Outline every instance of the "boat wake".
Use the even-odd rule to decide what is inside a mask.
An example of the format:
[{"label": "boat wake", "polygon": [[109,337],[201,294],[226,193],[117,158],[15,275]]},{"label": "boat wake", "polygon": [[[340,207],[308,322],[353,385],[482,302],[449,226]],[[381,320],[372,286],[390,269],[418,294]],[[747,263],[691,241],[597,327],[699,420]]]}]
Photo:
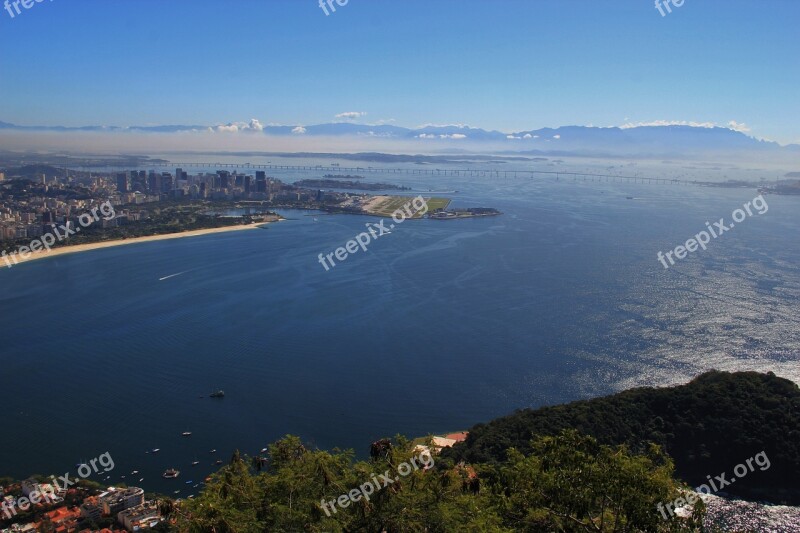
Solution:
[{"label": "boat wake", "polygon": [[165,277],[159,278],[159,281],[163,281],[171,278],[179,276],[188,272],[191,272],[189,271],[186,271],[182,272],[170,275]]}]

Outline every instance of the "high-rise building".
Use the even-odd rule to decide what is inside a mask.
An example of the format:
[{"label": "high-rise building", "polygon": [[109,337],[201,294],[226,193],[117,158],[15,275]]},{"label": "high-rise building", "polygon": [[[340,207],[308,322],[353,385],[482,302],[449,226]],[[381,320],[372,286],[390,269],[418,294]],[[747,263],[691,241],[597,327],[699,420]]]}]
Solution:
[{"label": "high-rise building", "polygon": [[214,181],[214,185],[218,190],[218,188],[227,189],[229,185],[230,172],[221,170],[216,172],[217,176]]},{"label": "high-rise building", "polygon": [[4,181],[5,179],[5,174],[2,172],[0,172],[0,181]]},{"label": "high-rise building", "polygon": [[123,172],[117,174],[117,190],[121,193],[125,193],[129,192],[128,174]]},{"label": "high-rise building", "polygon": [[256,171],[256,180],[259,181],[265,181],[266,179],[266,172],[264,171]]},{"label": "high-rise building", "polygon": [[249,175],[245,177],[244,184],[244,189],[245,193],[250,193],[251,191],[251,175],[250,177]]},{"label": "high-rise building", "polygon": [[173,178],[171,174],[167,172],[161,173],[161,192],[170,192],[174,187],[173,182]]},{"label": "high-rise building", "polygon": [[148,188],[149,192],[154,192],[156,193],[161,191],[160,176],[155,173],[155,171],[151,170],[148,176]]}]

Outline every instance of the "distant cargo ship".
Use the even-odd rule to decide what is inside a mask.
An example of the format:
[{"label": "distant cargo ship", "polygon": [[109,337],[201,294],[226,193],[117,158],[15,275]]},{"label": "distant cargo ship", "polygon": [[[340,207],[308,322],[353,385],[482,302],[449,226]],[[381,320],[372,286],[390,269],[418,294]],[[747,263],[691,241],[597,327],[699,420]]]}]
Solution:
[{"label": "distant cargo ship", "polygon": [[226,393],[222,390],[217,390],[219,391],[214,392],[209,396],[212,398],[224,398],[225,394]]}]

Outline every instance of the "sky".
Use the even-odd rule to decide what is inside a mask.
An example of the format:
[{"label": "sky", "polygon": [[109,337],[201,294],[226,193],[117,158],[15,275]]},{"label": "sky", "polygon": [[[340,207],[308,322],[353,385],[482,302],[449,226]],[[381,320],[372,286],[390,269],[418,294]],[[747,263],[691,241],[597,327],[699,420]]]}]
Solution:
[{"label": "sky", "polygon": [[24,125],[217,125],[256,119],[262,123],[309,125],[344,120],[415,127],[426,124],[463,124],[508,132],[566,125],[616,126],[661,121],[728,125],[761,139],[800,144],[798,88],[800,84],[800,3],[796,0],[687,0],[664,17],[650,0],[351,0],[326,16],[316,0],[45,0],[13,17],[3,8],[0,17],[0,121]]}]

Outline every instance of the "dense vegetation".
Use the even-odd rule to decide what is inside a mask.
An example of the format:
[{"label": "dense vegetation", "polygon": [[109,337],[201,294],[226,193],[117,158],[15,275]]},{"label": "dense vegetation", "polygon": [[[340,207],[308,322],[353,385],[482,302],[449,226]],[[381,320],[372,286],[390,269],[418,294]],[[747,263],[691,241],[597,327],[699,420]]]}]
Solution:
[{"label": "dense vegetation", "polygon": [[421,531],[432,532],[473,531],[478,532],[697,531],[705,509],[699,504],[693,517],[682,519],[658,514],[657,504],[674,500],[681,493],[672,478],[672,461],[653,446],[643,455],[634,456],[624,447],[601,446],[593,438],[567,431],[558,437],[541,437],[530,444],[532,452],[526,456],[513,450],[505,463],[473,467],[440,460],[428,470],[418,469],[373,493],[369,500],[361,498],[343,508],[323,510],[320,502],[336,499],[384,472],[392,476],[401,471],[399,464],[410,462],[415,453],[413,445],[401,437],[368,460],[354,463],[352,453],[315,451],[305,448],[297,437],[287,437],[270,447],[269,459],[252,462],[235,455],[229,465],[211,477],[200,497],[180,504],[172,513],[176,529],[183,532],[252,533],[267,531],[343,532],[348,531],[381,532]]},{"label": "dense vegetation", "polygon": [[706,477],[732,472],[735,466],[764,451],[772,465],[765,471],[758,469],[723,489],[729,493],[746,497],[800,505],[800,389],[792,382],[770,374],[713,372],[700,376],[686,385],[660,389],[645,388],[629,390],[612,396],[533,410],[525,410],[472,428],[466,442],[445,453],[450,459],[478,463],[497,463],[505,460],[509,448],[514,447],[526,454],[533,450],[530,441],[535,436],[556,435],[569,428],[594,437],[603,445],[628,445],[634,452],[642,452],[651,443],[658,444],[674,460],[677,475],[693,487],[706,482]]}]

